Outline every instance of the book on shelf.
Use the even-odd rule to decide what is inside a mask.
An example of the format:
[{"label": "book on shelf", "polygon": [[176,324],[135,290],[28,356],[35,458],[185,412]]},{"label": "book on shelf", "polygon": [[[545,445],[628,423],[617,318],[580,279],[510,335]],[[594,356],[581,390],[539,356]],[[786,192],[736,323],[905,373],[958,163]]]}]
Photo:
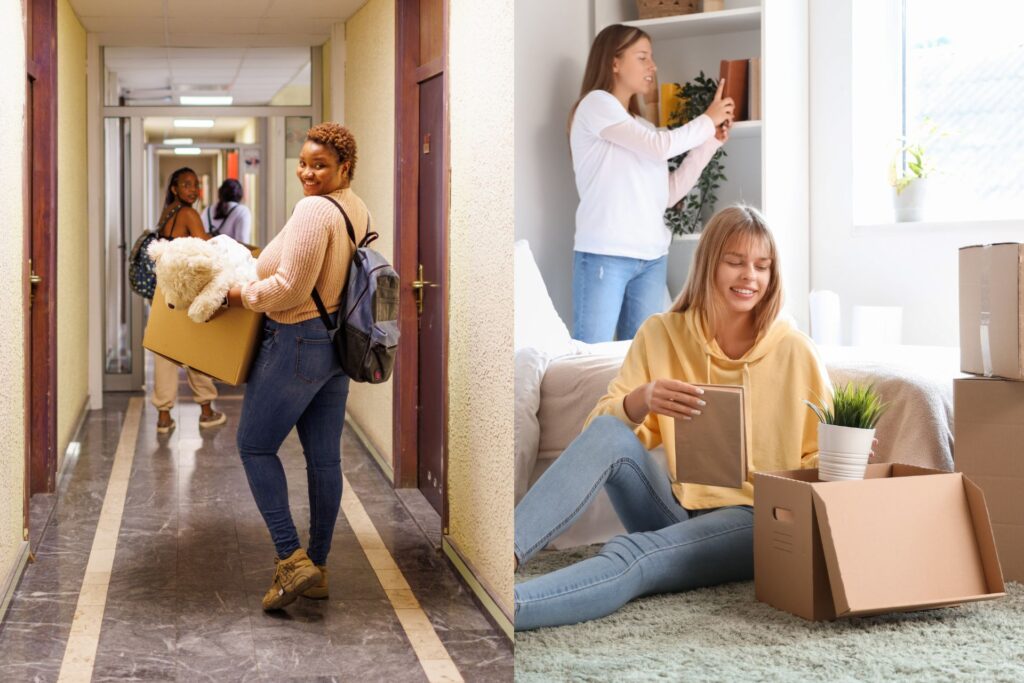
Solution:
[{"label": "book on shelf", "polygon": [[739,489],[747,478],[747,451],[744,404],[744,390],[743,386],[696,384],[705,391],[701,398],[707,403],[701,409],[701,414],[689,420],[675,419],[675,479],[680,482]]},{"label": "book on shelf", "polygon": [[749,66],[749,59],[740,60],[722,60],[720,64],[720,79],[725,78],[726,82],[722,98],[732,97],[734,101],[734,122],[747,120],[747,100],[748,85],[747,81]]},{"label": "book on shelf", "polygon": [[749,62],[748,85],[748,120],[755,121],[761,120],[761,62],[760,58],[751,58]]}]

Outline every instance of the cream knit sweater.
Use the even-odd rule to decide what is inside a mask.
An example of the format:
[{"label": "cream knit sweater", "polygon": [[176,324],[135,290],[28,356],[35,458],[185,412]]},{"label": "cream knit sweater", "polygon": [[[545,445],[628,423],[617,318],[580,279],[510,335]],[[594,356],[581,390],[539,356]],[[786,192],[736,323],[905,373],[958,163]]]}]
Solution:
[{"label": "cream knit sweater", "polygon": [[[274,321],[291,324],[317,317],[318,313],[311,296],[312,288],[316,287],[328,311],[333,312],[339,308],[341,294],[355,248],[347,234],[343,217],[333,204],[321,196],[302,198],[296,205],[291,217],[280,232],[261,253],[257,261],[258,280],[243,285],[241,292],[244,308],[264,313]],[[328,194],[343,206],[353,224],[357,240],[362,239],[368,228],[368,211],[362,200],[348,187]]]}]

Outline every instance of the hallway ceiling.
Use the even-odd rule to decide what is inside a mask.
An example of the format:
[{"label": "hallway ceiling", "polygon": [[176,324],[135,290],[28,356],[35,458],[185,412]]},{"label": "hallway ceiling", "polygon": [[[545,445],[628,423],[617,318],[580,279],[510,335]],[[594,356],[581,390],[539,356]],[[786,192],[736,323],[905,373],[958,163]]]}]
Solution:
[{"label": "hallway ceiling", "polygon": [[117,82],[117,93],[125,98],[127,104],[172,105],[182,95],[231,95],[236,106],[268,104],[289,85],[290,104],[308,104],[310,95],[310,47],[193,48],[155,47],[107,47],[104,56],[107,71]]},{"label": "hallway ceiling", "polygon": [[71,5],[87,32],[99,34],[103,45],[188,47],[306,46],[322,44],[329,38],[332,24],[346,20],[365,4],[365,0],[70,0]]}]

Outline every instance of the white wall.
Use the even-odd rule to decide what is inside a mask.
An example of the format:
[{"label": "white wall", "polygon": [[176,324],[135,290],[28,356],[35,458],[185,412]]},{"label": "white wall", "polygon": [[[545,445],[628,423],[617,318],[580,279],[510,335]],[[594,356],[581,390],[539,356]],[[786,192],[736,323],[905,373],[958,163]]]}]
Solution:
[{"label": "white wall", "polygon": [[983,224],[927,224],[854,227],[853,218],[855,199],[852,192],[854,95],[851,82],[853,43],[852,0],[838,0],[828,3],[810,3],[811,239],[811,287],[836,291],[841,298],[845,342],[850,338],[849,323],[852,305],[891,305],[903,307],[903,343],[911,344],[957,346],[958,342],[958,278],[957,249],[963,245],[1003,241],[1020,241],[1024,236],[1024,221]]},{"label": "white wall", "polygon": [[578,196],[576,191],[566,129],[568,113],[578,96],[592,35],[593,7],[591,0],[516,0],[515,5],[515,184],[515,238],[528,240],[556,308],[563,320],[571,327],[573,237]]}]

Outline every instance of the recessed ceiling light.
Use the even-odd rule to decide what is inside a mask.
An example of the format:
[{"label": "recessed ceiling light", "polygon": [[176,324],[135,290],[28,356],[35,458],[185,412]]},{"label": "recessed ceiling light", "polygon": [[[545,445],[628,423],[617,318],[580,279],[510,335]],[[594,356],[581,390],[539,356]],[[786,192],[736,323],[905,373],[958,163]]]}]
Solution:
[{"label": "recessed ceiling light", "polygon": [[221,95],[213,96],[181,95],[179,99],[181,105],[231,105],[234,97]]},{"label": "recessed ceiling light", "polygon": [[199,147],[175,147],[173,152],[177,155],[199,155],[201,151]]},{"label": "recessed ceiling light", "polygon": [[211,119],[174,119],[173,124],[175,128],[212,128],[215,122]]},{"label": "recessed ceiling light", "polygon": [[163,144],[170,145],[190,145],[194,142],[192,138],[169,138],[163,140]]}]

